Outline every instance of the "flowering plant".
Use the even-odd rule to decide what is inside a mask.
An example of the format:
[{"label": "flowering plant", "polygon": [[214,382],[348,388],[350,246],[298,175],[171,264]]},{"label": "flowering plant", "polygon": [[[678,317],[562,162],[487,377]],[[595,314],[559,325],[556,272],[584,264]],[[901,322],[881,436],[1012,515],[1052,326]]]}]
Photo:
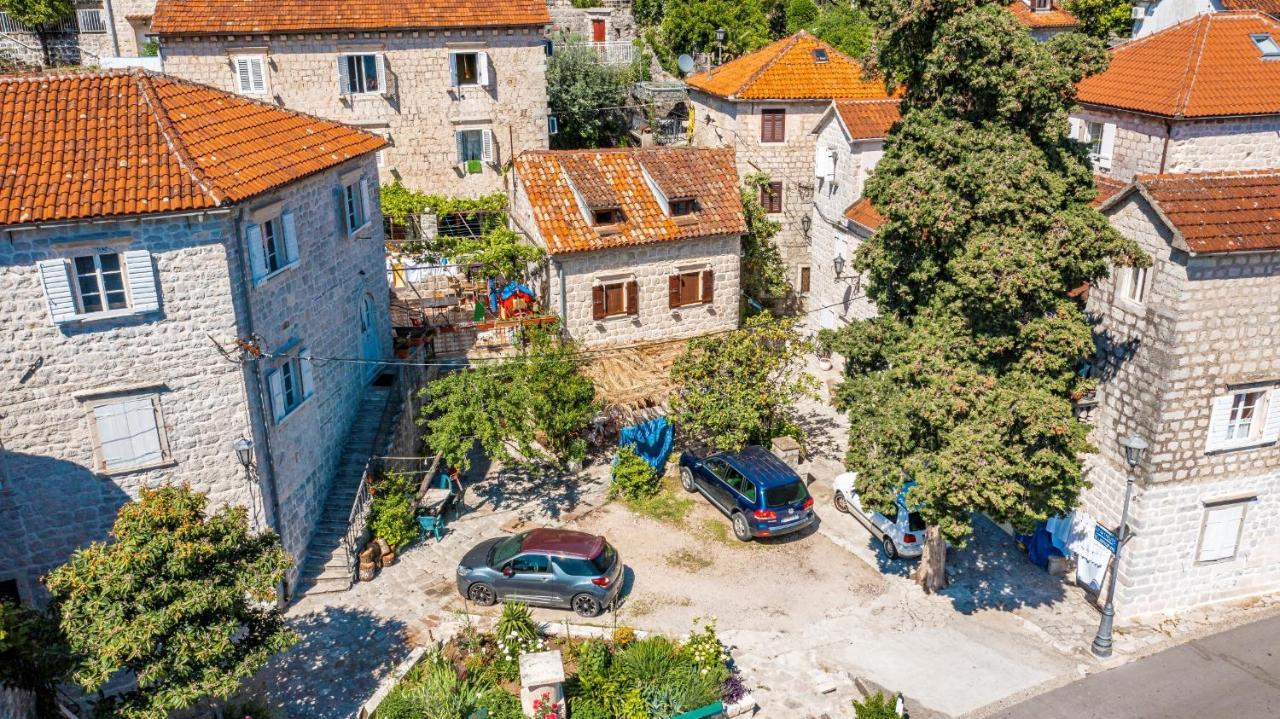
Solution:
[{"label": "flowering plant", "polygon": [[564,719],[563,706],[561,703],[553,701],[549,692],[543,692],[540,699],[535,699],[533,703],[534,719]]},{"label": "flowering plant", "polygon": [[[690,632],[685,647],[700,673],[704,675],[723,672],[729,660],[729,654],[727,650],[718,638],[715,628],[715,617],[710,617],[703,620],[701,632],[696,628]],[[695,623],[703,618],[695,618]]]}]

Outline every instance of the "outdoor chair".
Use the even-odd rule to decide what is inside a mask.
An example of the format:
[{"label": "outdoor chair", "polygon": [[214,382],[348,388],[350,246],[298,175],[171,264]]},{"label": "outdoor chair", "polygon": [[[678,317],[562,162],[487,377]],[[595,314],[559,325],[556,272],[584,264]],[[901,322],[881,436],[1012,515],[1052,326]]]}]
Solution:
[{"label": "outdoor chair", "polygon": [[424,539],[429,534],[434,535],[436,542],[440,542],[445,522],[442,514],[440,515],[419,515],[417,519],[420,529],[419,540]]}]

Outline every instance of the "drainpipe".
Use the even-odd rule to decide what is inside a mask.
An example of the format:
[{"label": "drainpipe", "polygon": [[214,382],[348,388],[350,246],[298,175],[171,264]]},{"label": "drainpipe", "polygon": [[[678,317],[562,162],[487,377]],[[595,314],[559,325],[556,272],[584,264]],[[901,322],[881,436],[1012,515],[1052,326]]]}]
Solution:
[{"label": "drainpipe", "polygon": [[112,0],[104,0],[103,5],[105,19],[105,23],[108,29],[113,55],[120,58],[120,47],[116,27],[114,21],[114,13],[112,4]]},{"label": "drainpipe", "polygon": [[1159,169],[1159,174],[1164,174],[1166,169],[1167,156],[1172,130],[1172,122],[1167,119],[1163,121],[1166,132],[1163,143]]},{"label": "drainpipe", "polygon": [[552,257],[550,260],[551,265],[556,271],[558,283],[559,303],[559,313],[561,318],[562,330],[567,328],[567,311],[566,282],[565,275],[561,262]]}]

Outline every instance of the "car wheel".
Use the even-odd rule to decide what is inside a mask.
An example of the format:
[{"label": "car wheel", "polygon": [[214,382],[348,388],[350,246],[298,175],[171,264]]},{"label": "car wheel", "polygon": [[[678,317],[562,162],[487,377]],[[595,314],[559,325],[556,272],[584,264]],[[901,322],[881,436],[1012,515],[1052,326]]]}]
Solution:
[{"label": "car wheel", "polygon": [[490,585],[482,583],[477,583],[470,586],[468,590],[468,598],[477,605],[484,606],[490,606],[496,603],[497,597],[495,590]]},{"label": "car wheel", "polygon": [[888,559],[893,560],[898,559],[898,552],[895,544],[890,536],[887,535],[883,537],[881,542],[884,553]]},{"label": "car wheel", "polygon": [[747,521],[742,513],[739,512],[732,515],[732,525],[734,534],[737,539],[744,542],[752,540],[752,535]]},{"label": "car wheel", "polygon": [[596,598],[591,595],[585,593],[576,595],[572,600],[572,607],[576,614],[583,617],[589,618],[598,616],[602,610],[601,604]]},{"label": "car wheel", "polygon": [[688,467],[682,467],[680,473],[681,485],[684,490],[691,493],[696,491],[696,489],[692,472]]},{"label": "car wheel", "polygon": [[834,506],[839,512],[846,513],[850,513],[849,505],[842,492],[836,491],[834,498]]}]

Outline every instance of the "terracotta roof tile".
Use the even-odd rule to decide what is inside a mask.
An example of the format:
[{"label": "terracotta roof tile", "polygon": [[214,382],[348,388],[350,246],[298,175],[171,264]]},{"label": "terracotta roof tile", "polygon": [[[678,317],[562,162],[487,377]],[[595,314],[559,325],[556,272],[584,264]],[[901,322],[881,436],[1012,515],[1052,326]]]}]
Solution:
[{"label": "terracotta roof tile", "polygon": [[212,208],[236,202],[385,146],[384,139],[340,124],[303,115],[202,86],[138,70],[106,73],[0,77],[0,225]]},{"label": "terracotta roof tile", "polygon": [[1222,6],[1225,10],[1231,11],[1242,10],[1255,10],[1263,12],[1273,16],[1280,15],[1280,0],[1221,0]]},{"label": "terracotta roof tile", "polygon": [[1095,208],[1101,206],[1121,191],[1128,187],[1128,183],[1111,177],[1099,174],[1093,176],[1095,186],[1098,193],[1094,200],[1090,204]]},{"label": "terracotta roof tile", "polygon": [[869,198],[863,197],[852,204],[844,213],[845,217],[870,232],[876,231],[884,221],[883,217],[873,206]]},{"label": "terracotta roof tile", "polygon": [[892,125],[901,119],[898,98],[887,100],[870,100],[836,101],[834,106],[852,140],[884,139]]},{"label": "terracotta roof tile", "polygon": [[1204,14],[1113,49],[1109,70],[1079,82],[1078,99],[1083,103],[1117,108],[1170,117],[1206,117],[1280,113],[1280,61],[1264,59],[1251,34],[1270,34],[1280,43],[1280,22],[1258,12],[1229,12]]},{"label": "terracotta roof tile", "polygon": [[[711,73],[702,72],[689,76],[685,81],[690,86],[716,96],[733,99],[812,100],[890,98],[880,77],[865,77],[863,65],[806,32],[802,31],[718,67]],[[825,50],[828,60],[819,63],[815,58],[814,50]]]},{"label": "terracotta roof tile", "polygon": [[[514,162],[516,176],[529,197],[534,220],[551,255],[723,235],[740,235],[746,231],[738,188],[734,151],[730,148],[649,148],[625,149],[524,152]],[[574,195],[575,188],[590,204],[607,194],[623,212],[624,221],[605,233],[588,224]],[[668,199],[696,199],[698,210],[686,217],[668,217],[646,182],[642,165],[658,185],[679,188],[679,194],[668,195]],[[581,178],[598,178],[608,189],[582,187]]]},{"label": "terracotta roof tile", "polygon": [[195,34],[291,32],[315,32],[329,30],[357,30],[500,27],[548,25],[550,18],[545,0],[501,0],[494,2],[479,2],[475,0],[271,0],[158,0],[152,24],[153,31],[162,34]]},{"label": "terracotta roof tile", "polygon": [[1018,20],[1028,27],[1034,29],[1075,28],[1080,24],[1076,17],[1069,12],[1059,7],[1054,3],[1049,10],[1035,11],[1026,3],[1021,0],[1016,0],[1008,6],[1010,10]]},{"label": "terracotta roof tile", "polygon": [[[1150,199],[1184,240],[1188,250],[1198,253],[1216,253],[1238,251],[1280,250],[1280,168],[1262,171],[1234,173],[1197,173],[1136,176],[1133,187]],[[1128,192],[1116,196],[1110,204],[1118,203]]]}]

